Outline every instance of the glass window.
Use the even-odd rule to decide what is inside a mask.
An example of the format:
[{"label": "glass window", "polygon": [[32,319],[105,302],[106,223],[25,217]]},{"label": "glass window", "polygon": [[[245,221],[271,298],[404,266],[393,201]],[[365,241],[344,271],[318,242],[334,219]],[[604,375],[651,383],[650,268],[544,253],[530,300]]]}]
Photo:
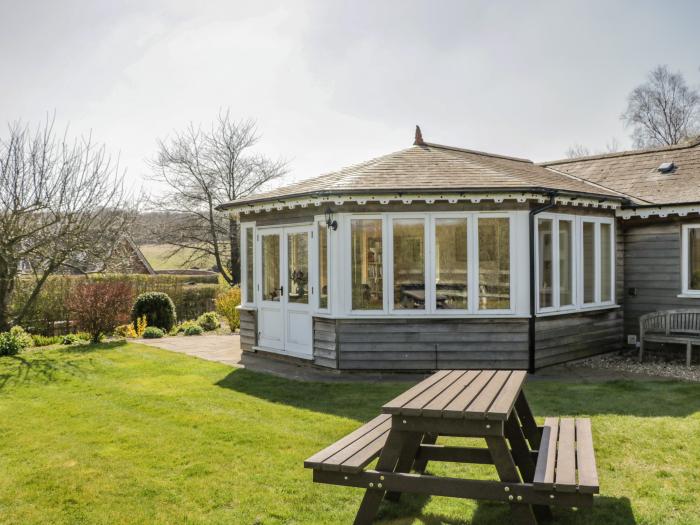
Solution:
[{"label": "glass window", "polygon": [[690,290],[700,290],[700,228],[689,228],[688,231],[688,282]]},{"label": "glass window", "polygon": [[261,255],[262,259],[262,299],[265,301],[280,301],[280,294],[281,290],[280,285],[280,236],[277,234],[262,235],[262,251]]},{"label": "glass window", "polygon": [[600,223],[600,257],[601,279],[601,302],[608,302],[612,300],[612,257],[611,242],[612,228],[610,224]]},{"label": "glass window", "polygon": [[539,304],[540,308],[552,307],[554,294],[553,291],[553,241],[552,237],[553,231],[553,221],[550,219],[538,219],[538,252]]},{"label": "glass window", "polygon": [[583,279],[584,303],[591,303],[595,301],[595,261],[594,256],[595,228],[595,224],[591,222],[583,222]]},{"label": "glass window", "polygon": [[351,270],[352,310],[383,310],[383,279],[382,256],[382,219],[352,219],[351,224]]},{"label": "glass window", "polygon": [[295,303],[308,304],[308,233],[305,232],[287,234],[287,269],[288,281],[287,283],[288,295],[287,299],[289,303]]},{"label": "glass window", "polygon": [[246,303],[254,303],[254,235],[253,228],[248,228],[245,230],[246,264],[245,271]]},{"label": "glass window", "polygon": [[510,273],[509,218],[486,218],[478,220],[479,302],[479,309],[510,309]]},{"label": "glass window", "polygon": [[573,305],[573,251],[573,240],[572,235],[573,233],[572,222],[567,220],[562,220],[558,222],[559,230],[559,298],[560,306]]},{"label": "glass window", "polygon": [[435,224],[435,274],[436,284],[435,307],[439,309],[457,309],[466,310],[468,306],[468,248],[467,219],[436,219]]},{"label": "glass window", "polygon": [[328,229],[325,224],[319,224],[318,229],[318,256],[319,288],[319,308],[324,309],[328,309]]},{"label": "glass window", "polygon": [[425,309],[425,261],[424,257],[425,247],[425,228],[423,219],[412,219],[396,219],[392,221],[393,231],[393,281],[394,309],[401,309],[420,310]]}]

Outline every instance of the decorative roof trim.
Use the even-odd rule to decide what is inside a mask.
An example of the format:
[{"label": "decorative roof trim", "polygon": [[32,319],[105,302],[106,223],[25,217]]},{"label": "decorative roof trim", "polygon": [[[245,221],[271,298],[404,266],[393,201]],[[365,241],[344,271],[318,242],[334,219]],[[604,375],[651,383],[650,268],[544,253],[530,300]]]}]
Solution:
[{"label": "decorative roof trim", "polygon": [[[522,203],[529,201],[544,203],[548,201],[551,191],[539,193],[512,191],[510,192],[445,192],[433,193],[427,192],[419,193],[407,192],[352,194],[331,194],[272,200],[254,203],[244,203],[234,207],[243,215],[262,212],[279,211],[298,208],[319,207],[326,205],[340,206],[346,204],[364,205],[370,202],[374,202],[384,205],[391,203],[411,204],[415,202],[423,202],[429,205],[439,202],[454,204],[461,202],[477,204],[486,201],[492,201],[497,204],[510,200]],[[621,207],[623,203],[613,197],[607,198],[601,196],[589,197],[561,192],[557,192],[555,200],[557,204],[574,206],[616,210]]]},{"label": "decorative roof trim", "polygon": [[700,214],[700,203],[689,203],[685,204],[654,205],[640,206],[632,206],[616,209],[616,216],[624,220],[638,217],[644,219],[652,217],[666,218],[670,215],[677,215],[680,217],[684,217],[690,214]]}]

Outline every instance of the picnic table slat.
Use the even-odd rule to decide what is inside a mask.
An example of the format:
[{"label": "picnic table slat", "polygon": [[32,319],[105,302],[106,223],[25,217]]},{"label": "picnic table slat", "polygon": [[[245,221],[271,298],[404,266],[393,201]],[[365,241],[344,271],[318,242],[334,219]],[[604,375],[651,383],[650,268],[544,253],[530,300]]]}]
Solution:
[{"label": "picnic table slat", "polygon": [[502,389],[488,410],[488,419],[506,420],[511,412],[525,380],[527,375],[526,371],[513,371]]},{"label": "picnic table slat", "polygon": [[455,399],[457,395],[461,392],[478,377],[480,371],[470,370],[465,373],[454,382],[438,396],[423,408],[422,414],[427,416],[436,417],[440,417],[442,414],[446,406]]},{"label": "picnic table slat", "polygon": [[486,417],[490,407],[499,394],[511,375],[512,371],[502,371],[495,372],[495,374],[489,382],[464,412],[466,418],[479,418]]},{"label": "picnic table slat", "polygon": [[361,438],[368,432],[381,425],[390,425],[391,421],[391,416],[387,414],[381,414],[359,428],[328,447],[322,450],[305,460],[304,465],[307,468],[314,468],[320,465],[326,460],[340,450]]},{"label": "picnic table slat", "polygon": [[386,431],[367,444],[360,450],[357,453],[350,457],[340,465],[340,471],[345,472],[350,472],[354,473],[360,471],[375,458],[379,455],[386,442],[390,430],[388,428]]},{"label": "picnic table slat", "polygon": [[559,433],[555,480],[555,489],[568,492],[575,492],[576,488],[576,455],[575,432],[575,420],[572,418],[560,418]]},{"label": "picnic table slat", "polygon": [[342,465],[351,458],[361,453],[367,446],[378,438],[384,436],[383,440],[387,439],[385,435],[391,428],[391,421],[389,420],[382,423],[369,431],[361,437],[350,444],[344,447],[331,456],[324,460],[321,468],[325,470],[340,470]]},{"label": "picnic table slat", "polygon": [[421,415],[423,408],[429,404],[462,377],[466,371],[454,370],[448,374],[440,381],[432,385],[412,400],[404,405],[398,412],[403,415],[409,415],[416,416]]},{"label": "picnic table slat", "polygon": [[414,386],[387,403],[382,408],[382,412],[392,414],[399,413],[400,409],[429,387],[441,380],[452,371],[446,370],[441,370]]},{"label": "picnic table slat", "polygon": [[578,487],[580,492],[589,493],[597,493],[599,489],[599,481],[596,467],[590,418],[576,418],[576,434],[577,446],[576,450],[577,456],[578,478]]},{"label": "picnic table slat", "polygon": [[555,417],[547,417],[543,426],[542,435],[538,452],[537,462],[534,479],[534,485],[536,489],[551,490],[554,486],[554,481],[559,425],[559,419]]},{"label": "picnic table slat", "polygon": [[455,398],[447,405],[443,411],[443,417],[452,418],[463,418],[465,409],[482,390],[486,385],[495,373],[494,371],[480,371],[478,376]]}]

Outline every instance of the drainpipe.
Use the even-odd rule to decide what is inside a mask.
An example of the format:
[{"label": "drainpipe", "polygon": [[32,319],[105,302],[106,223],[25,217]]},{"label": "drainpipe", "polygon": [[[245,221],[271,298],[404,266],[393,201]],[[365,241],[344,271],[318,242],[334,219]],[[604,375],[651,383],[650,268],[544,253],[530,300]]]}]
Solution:
[{"label": "drainpipe", "polygon": [[535,281],[535,266],[536,262],[535,249],[535,216],[540,213],[555,206],[556,191],[549,194],[550,201],[546,204],[529,210],[529,292],[530,314],[528,326],[528,370],[530,374],[535,373],[535,359],[536,343],[535,339],[536,333],[536,297],[537,289]]}]

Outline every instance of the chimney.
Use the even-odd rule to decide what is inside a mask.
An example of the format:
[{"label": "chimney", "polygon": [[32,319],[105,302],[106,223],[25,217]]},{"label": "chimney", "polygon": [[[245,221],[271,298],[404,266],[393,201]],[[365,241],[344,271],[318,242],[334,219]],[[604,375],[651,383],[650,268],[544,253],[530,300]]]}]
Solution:
[{"label": "chimney", "polygon": [[423,139],[420,127],[416,124],[414,144],[415,145],[421,146],[425,144],[423,140]]}]

